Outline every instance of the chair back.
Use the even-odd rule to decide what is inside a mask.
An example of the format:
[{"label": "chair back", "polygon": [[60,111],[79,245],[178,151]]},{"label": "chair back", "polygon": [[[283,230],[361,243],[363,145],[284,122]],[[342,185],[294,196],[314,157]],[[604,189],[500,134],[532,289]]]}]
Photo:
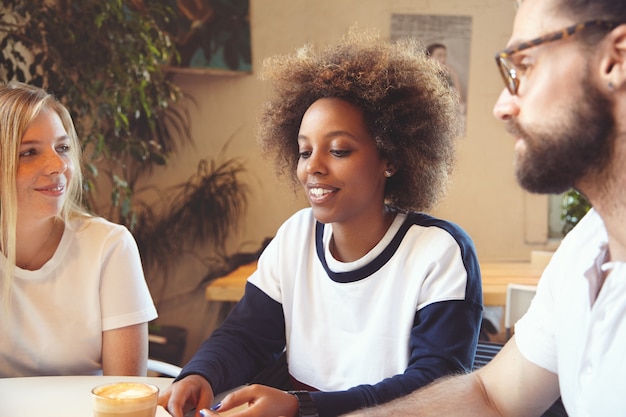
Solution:
[{"label": "chair back", "polygon": [[148,359],[148,373],[152,375],[173,377],[177,377],[180,373],[182,369],[181,367],[169,363],[154,359]]},{"label": "chair back", "polygon": [[504,322],[507,340],[511,337],[515,323],[526,313],[535,295],[537,287],[532,285],[526,285],[509,283],[507,287],[506,303],[505,306]]}]

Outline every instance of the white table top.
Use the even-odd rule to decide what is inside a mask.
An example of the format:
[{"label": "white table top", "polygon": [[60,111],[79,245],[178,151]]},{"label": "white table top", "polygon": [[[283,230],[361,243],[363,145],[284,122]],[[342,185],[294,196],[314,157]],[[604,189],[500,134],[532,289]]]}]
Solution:
[{"label": "white table top", "polygon": [[[162,377],[131,377],[109,376],[51,376],[47,377],[0,378],[0,417],[89,417],[93,416],[91,404],[91,388],[106,383],[128,381],[149,383],[157,386],[162,390],[166,389],[172,382],[174,378]],[[170,416],[163,408],[158,407],[157,417]]]}]

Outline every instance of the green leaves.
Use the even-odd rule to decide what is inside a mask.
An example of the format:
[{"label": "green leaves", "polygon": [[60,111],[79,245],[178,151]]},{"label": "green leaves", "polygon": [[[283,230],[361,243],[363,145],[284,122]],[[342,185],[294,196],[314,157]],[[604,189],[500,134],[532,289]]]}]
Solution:
[{"label": "green leaves", "polygon": [[[100,183],[94,176],[99,172],[107,175],[115,191],[124,181],[131,190],[139,176],[154,164],[164,165],[178,142],[191,141],[188,115],[185,110],[176,110],[172,107],[182,99],[182,93],[170,80],[161,66],[177,53],[170,39],[156,21],[174,16],[174,11],[160,1],[117,0],[113,1],[91,0],[69,0],[54,2],[43,0],[5,0],[0,16],[0,74],[4,80],[16,80],[40,86],[55,94],[70,110],[85,152],[86,162],[101,169],[86,171],[87,180],[94,184]],[[132,194],[118,191],[112,192],[112,206],[117,209],[107,217],[128,225],[133,211]],[[94,208],[93,195],[86,192],[86,204]]]},{"label": "green leaves", "polygon": [[[173,187],[165,192],[160,200],[146,207],[136,219],[135,235],[143,260],[148,268],[159,271],[166,277],[170,275],[170,270],[182,259],[182,254],[195,253],[198,247],[204,248],[203,253],[197,257],[212,260],[209,264],[218,264],[227,262],[225,243],[231,232],[237,229],[240,219],[246,211],[247,203],[248,187],[238,179],[245,170],[243,164],[237,158],[219,162],[204,159],[199,162],[196,173],[184,183]],[[163,294],[167,286],[167,279],[159,290],[152,293]]]},{"label": "green leaves", "polygon": [[573,189],[563,195],[561,220],[563,221],[563,225],[562,232],[564,236],[571,231],[578,222],[591,208],[591,204],[586,197]]}]

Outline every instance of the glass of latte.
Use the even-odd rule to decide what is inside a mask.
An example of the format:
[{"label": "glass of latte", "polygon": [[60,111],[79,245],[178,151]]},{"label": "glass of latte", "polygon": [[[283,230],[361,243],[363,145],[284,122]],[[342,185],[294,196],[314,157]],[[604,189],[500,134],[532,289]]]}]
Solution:
[{"label": "glass of latte", "polygon": [[158,387],[150,384],[131,382],[118,382],[101,385],[92,389],[92,400],[94,417],[155,417],[159,391]]}]

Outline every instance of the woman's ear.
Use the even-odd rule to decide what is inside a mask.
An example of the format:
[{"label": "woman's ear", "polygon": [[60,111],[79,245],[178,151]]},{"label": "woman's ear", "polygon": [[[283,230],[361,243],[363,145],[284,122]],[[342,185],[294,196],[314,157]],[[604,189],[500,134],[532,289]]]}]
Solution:
[{"label": "woman's ear", "polygon": [[384,172],[385,176],[388,178],[394,175],[396,171],[395,167],[391,163],[387,162],[385,171]]},{"label": "woman's ear", "polygon": [[626,24],[621,24],[610,32],[607,36],[606,41],[608,42],[604,56],[601,61],[601,76],[609,90],[616,90],[626,86]]}]

